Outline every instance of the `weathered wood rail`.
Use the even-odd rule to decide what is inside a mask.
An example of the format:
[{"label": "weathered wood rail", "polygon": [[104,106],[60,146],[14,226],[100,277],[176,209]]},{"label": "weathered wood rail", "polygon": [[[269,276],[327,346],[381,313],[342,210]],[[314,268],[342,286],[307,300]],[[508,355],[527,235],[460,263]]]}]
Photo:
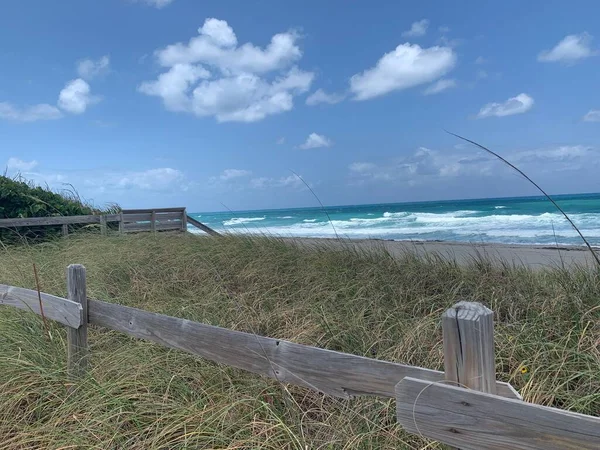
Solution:
[{"label": "weathered wood rail", "polygon": [[68,331],[68,374],[75,379],[85,374],[89,364],[87,324],[123,332],[133,337],[146,340],[287,383],[303,386],[336,397],[349,398],[359,395],[370,395],[396,399],[398,421],[407,431],[465,449],[600,449],[600,418],[524,402],[512,387],[495,379],[492,311],[478,303],[460,302],[445,312],[442,319],[444,343],[445,372],[367,358],[227,329],[87,298],[86,291],[85,268],[80,265],[70,265],[67,270],[68,300],[53,296],[10,286],[0,285],[0,303],[31,311],[65,324]]},{"label": "weathered wood rail", "polygon": [[15,228],[41,226],[62,226],[62,235],[67,236],[69,232],[69,225],[99,224],[102,235],[108,233],[108,223],[118,223],[118,228],[120,233],[137,232],[183,231],[188,230],[188,222],[197,228],[213,236],[219,236],[219,233],[188,215],[184,206],[174,208],[134,209],[124,210],[119,214],[40,217],[0,219],[0,228]]}]

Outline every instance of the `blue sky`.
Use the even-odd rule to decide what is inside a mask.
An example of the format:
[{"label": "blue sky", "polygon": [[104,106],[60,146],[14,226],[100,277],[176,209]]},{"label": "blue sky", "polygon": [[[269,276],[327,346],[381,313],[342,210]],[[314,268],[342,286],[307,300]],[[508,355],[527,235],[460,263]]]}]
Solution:
[{"label": "blue sky", "polygon": [[18,174],[60,190],[69,182],[85,197],[97,203],[116,202],[126,207],[186,206],[193,211],[313,206],[317,202],[290,170],[302,175],[327,205],[526,195],[535,193],[525,182],[479,151],[444,133],[444,128],[479,141],[516,163],[553,193],[600,192],[600,76],[600,4],[596,1],[560,2],[556,1],[452,2],[309,1],[77,0],[55,2],[24,0],[4,3],[0,17],[0,161],[11,175]]}]

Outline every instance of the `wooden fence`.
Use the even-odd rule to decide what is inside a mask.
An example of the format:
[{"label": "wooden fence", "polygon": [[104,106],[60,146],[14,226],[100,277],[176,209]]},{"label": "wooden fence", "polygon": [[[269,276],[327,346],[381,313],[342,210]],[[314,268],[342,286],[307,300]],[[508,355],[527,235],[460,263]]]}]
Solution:
[{"label": "wooden fence", "polygon": [[68,300],[17,287],[0,285],[0,303],[31,311],[62,323],[67,327],[67,364],[69,376],[76,378],[85,375],[89,364],[87,326],[94,325],[115,330],[171,348],[185,351],[213,361],[242,369],[286,383],[300,385],[332,396],[348,398],[358,395],[369,395],[396,399],[398,421],[407,431],[464,449],[600,449],[600,418],[524,402],[511,385],[495,380],[493,329],[493,312],[479,303],[460,302],[445,312],[442,318],[444,346],[445,372],[367,358],[222,328],[87,298],[85,268],[80,265],[70,265],[67,270]]},{"label": "wooden fence", "polygon": [[216,231],[187,215],[185,206],[174,208],[136,209],[123,210],[120,214],[69,216],[60,216],[25,218],[0,219],[0,228],[14,228],[38,226],[62,226],[62,232],[65,237],[69,234],[69,225],[99,224],[102,235],[107,233],[109,223],[118,223],[118,228],[121,233],[134,232],[187,231],[188,222],[197,228],[214,236],[220,235]]}]

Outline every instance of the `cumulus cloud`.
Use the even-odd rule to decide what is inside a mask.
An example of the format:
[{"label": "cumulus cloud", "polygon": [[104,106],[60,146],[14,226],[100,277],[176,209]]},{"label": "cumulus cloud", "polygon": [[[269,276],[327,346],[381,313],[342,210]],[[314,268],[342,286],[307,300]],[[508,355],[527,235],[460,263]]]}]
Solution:
[{"label": "cumulus cloud", "polygon": [[502,103],[489,103],[482,107],[477,116],[479,118],[494,117],[501,117],[524,113],[530,110],[534,104],[534,99],[525,93],[521,93],[515,97],[510,98],[506,101]]},{"label": "cumulus cloud", "polygon": [[79,78],[74,80],[69,81],[66,85],[60,92],[58,102],[58,106],[62,109],[70,113],[77,114],[82,114],[91,105],[98,102],[99,98],[91,95],[90,85],[83,79]]},{"label": "cumulus cloud", "polygon": [[542,51],[538,56],[538,61],[543,62],[560,62],[566,64],[571,64],[594,55],[598,53],[592,49],[592,36],[585,32],[577,35],[568,35],[559,42],[556,46],[549,50]]},{"label": "cumulus cloud", "polygon": [[238,45],[237,36],[226,21],[210,18],[198,30],[199,35],[194,37],[187,43],[175,43],[155,52],[158,62],[167,69],[157,80],[142,83],[138,90],[145,94],[161,97],[167,109],[191,113],[199,117],[213,116],[220,122],[232,121],[251,122],[261,120],[270,115],[292,110],[294,97],[308,91],[315,75],[311,72],[302,71],[294,65],[303,55],[296,42],[299,37],[292,31],[275,35],[264,49],[249,43]]},{"label": "cumulus cloud", "polygon": [[7,102],[0,102],[0,118],[17,122],[33,122],[41,120],[53,120],[61,118],[62,114],[59,109],[52,105],[46,104],[39,104],[22,108],[19,108]]},{"label": "cumulus cloud", "polygon": [[424,20],[417,21],[412,24],[410,29],[402,33],[402,37],[420,37],[426,35],[429,24],[429,20],[423,19]]},{"label": "cumulus cloud", "polygon": [[227,169],[223,171],[223,173],[218,177],[223,181],[227,181],[238,178],[246,177],[251,175],[252,173],[251,171],[240,169]]},{"label": "cumulus cloud", "polygon": [[110,68],[110,61],[109,56],[106,55],[96,60],[89,58],[84,59],[78,62],[77,66],[77,70],[79,77],[88,80],[105,74],[109,72]]},{"label": "cumulus cloud", "polygon": [[311,149],[325,147],[330,147],[333,143],[331,140],[323,135],[320,135],[316,133],[311,133],[307,138],[305,142],[298,147],[301,149]]},{"label": "cumulus cloud", "polygon": [[312,106],[324,103],[332,104],[336,104],[344,100],[345,96],[341,94],[337,94],[333,93],[332,94],[326,93],[323,89],[319,89],[307,97],[306,102],[307,105]]},{"label": "cumulus cloud", "polygon": [[454,79],[440,79],[435,83],[431,85],[423,91],[425,95],[430,95],[439,93],[452,88],[456,87],[457,83]]},{"label": "cumulus cloud", "polygon": [[590,122],[600,122],[600,110],[591,110],[583,116],[583,121]]},{"label": "cumulus cloud", "polygon": [[29,161],[25,161],[15,157],[12,157],[7,160],[6,166],[9,171],[22,171],[26,172],[31,170],[38,166],[38,162],[35,160]]},{"label": "cumulus cloud", "polygon": [[428,48],[422,48],[418,45],[405,44],[398,45],[395,50],[384,55],[373,67],[353,76],[350,81],[350,88],[355,100],[365,100],[386,94],[393,91],[407,89],[418,85],[432,82],[440,78],[450,71],[456,65],[456,55],[452,48],[436,46]]}]

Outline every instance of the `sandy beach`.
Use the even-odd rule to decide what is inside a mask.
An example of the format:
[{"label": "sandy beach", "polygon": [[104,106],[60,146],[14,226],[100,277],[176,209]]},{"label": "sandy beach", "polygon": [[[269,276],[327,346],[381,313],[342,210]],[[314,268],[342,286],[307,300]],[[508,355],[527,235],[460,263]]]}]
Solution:
[{"label": "sandy beach", "polygon": [[533,269],[558,268],[592,267],[595,263],[594,259],[587,247],[571,246],[538,246],[483,243],[469,243],[426,241],[400,241],[365,239],[345,239],[341,241],[335,239],[305,238],[299,239],[293,239],[301,245],[317,246],[328,245],[351,245],[361,250],[385,248],[390,255],[399,257],[409,252],[419,255],[433,254],[457,261],[460,264],[467,264],[475,259],[483,257],[493,262],[499,263],[503,262],[518,266],[528,267]]}]

